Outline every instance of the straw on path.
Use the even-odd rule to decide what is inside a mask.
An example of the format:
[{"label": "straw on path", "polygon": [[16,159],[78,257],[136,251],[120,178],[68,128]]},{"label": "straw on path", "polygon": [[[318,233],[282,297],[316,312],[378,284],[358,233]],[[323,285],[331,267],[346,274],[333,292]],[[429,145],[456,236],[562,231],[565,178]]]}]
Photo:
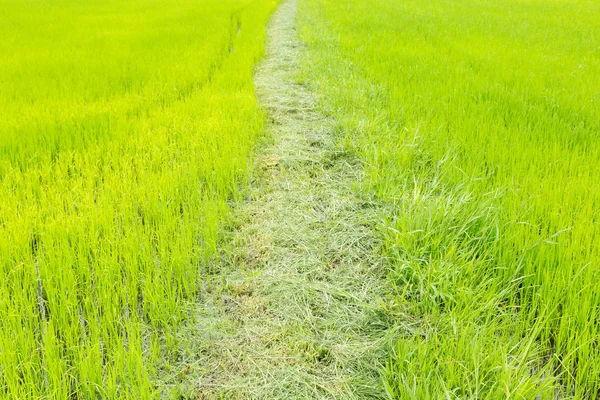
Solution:
[{"label": "straw on path", "polygon": [[333,121],[316,110],[317,97],[309,88],[296,82],[302,48],[295,31],[297,0],[285,0],[274,14],[269,25],[266,55],[256,72],[255,81],[258,98],[268,113],[268,142],[261,150],[246,200],[236,209],[236,225],[232,230],[225,257],[228,262],[204,294],[193,329],[200,347],[198,360],[187,374],[187,391],[192,398],[292,399],[301,398],[379,398],[383,396],[379,374],[383,356],[382,343],[389,324],[382,309],[382,298],[388,289],[381,259],[376,256],[379,244],[373,231],[379,208],[375,202],[358,196],[354,187],[363,177],[359,161],[336,147]]}]

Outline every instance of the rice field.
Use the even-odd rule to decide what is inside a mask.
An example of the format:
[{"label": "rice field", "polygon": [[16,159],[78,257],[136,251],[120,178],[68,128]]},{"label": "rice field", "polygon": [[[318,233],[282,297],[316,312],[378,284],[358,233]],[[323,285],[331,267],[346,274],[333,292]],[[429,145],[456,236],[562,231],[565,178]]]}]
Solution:
[{"label": "rice field", "polygon": [[239,185],[245,182],[253,144],[262,133],[264,114],[256,104],[252,82],[253,66],[263,53],[264,28],[276,1],[208,0],[202,2],[150,0],[85,2],[66,0],[2,0],[0,7],[0,377],[0,398],[17,399],[151,398],[157,395],[158,364],[178,357],[179,346],[175,339],[179,324],[187,318],[186,302],[195,300],[204,276],[216,268],[218,228],[227,218],[230,202],[239,197]]},{"label": "rice field", "polygon": [[[600,399],[600,3],[594,0],[287,0],[282,28],[267,24],[279,0],[134,0],[130,1],[0,0],[0,399],[269,398],[265,392],[284,398],[488,399]],[[282,45],[261,78],[271,104],[261,104],[255,92],[255,71],[264,54],[267,28]],[[263,160],[257,156],[266,142],[272,144]],[[236,287],[233,270],[247,278]],[[288,135],[279,142],[267,132]]]},{"label": "rice field", "polygon": [[322,106],[337,121],[341,144],[362,159],[368,172],[362,189],[396,206],[394,212],[382,216],[381,231],[386,240],[383,250],[389,259],[389,278],[396,287],[395,312],[404,316],[404,336],[396,342],[383,376],[388,397],[402,399],[507,399],[591,399],[600,397],[600,255],[599,251],[600,219],[600,4],[594,1],[482,0],[393,1],[389,0],[333,2],[308,0],[301,3],[300,29],[309,49],[304,80],[315,83],[323,95]]}]

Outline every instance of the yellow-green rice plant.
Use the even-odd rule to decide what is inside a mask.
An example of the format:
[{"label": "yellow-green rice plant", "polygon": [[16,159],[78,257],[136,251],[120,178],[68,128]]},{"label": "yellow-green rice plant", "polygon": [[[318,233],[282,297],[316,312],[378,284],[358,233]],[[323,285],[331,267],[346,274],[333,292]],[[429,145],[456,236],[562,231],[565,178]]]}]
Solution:
[{"label": "yellow-green rice plant", "polygon": [[229,202],[236,198],[239,185],[245,181],[252,147],[263,126],[263,116],[255,101],[252,80],[253,66],[263,52],[264,28],[276,1],[216,0],[195,1],[185,0],[84,1],[2,0],[0,6],[0,303],[0,397],[62,399],[85,398],[152,398],[160,393],[156,378],[158,361],[177,359],[178,344],[175,340],[178,325],[187,317],[185,301],[194,301],[203,278],[214,269],[219,229],[227,215]]},{"label": "yellow-green rice plant", "polygon": [[600,5],[597,1],[485,0],[378,0],[335,2],[307,0],[301,6],[301,33],[309,48],[304,77],[324,94],[323,107],[338,121],[341,144],[361,157],[366,169],[365,189],[396,206],[381,226],[390,262],[390,278],[397,287],[397,304],[419,321],[395,347],[384,374],[385,388],[391,398],[551,399],[556,398],[592,399],[600,396],[600,107]]}]

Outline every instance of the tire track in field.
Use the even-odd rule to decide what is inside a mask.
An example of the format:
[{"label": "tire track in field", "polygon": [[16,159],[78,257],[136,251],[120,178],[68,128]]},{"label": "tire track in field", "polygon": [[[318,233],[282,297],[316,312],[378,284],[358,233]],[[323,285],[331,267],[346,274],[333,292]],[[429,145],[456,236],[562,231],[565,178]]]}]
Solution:
[{"label": "tire track in field", "polygon": [[267,54],[256,72],[255,83],[258,97],[268,114],[268,141],[258,156],[247,199],[236,211],[236,226],[230,231],[229,251],[224,251],[228,264],[207,288],[203,296],[194,329],[200,345],[198,360],[187,373],[186,388],[190,398],[304,399],[309,398],[381,398],[382,394],[379,371],[384,353],[382,349],[385,333],[390,324],[380,305],[387,289],[381,259],[376,256],[379,244],[373,231],[380,208],[373,202],[357,195],[354,185],[362,179],[362,168],[355,158],[339,149],[335,144],[334,123],[316,110],[316,95],[306,87],[296,83],[301,49],[295,30],[296,0],[285,0],[274,14],[268,28]]}]

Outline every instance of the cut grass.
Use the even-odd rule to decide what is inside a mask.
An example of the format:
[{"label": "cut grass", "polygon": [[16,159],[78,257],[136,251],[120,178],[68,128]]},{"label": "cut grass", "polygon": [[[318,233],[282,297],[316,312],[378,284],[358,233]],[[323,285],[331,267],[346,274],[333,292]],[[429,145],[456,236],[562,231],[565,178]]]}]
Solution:
[{"label": "cut grass", "polygon": [[597,2],[484,0],[391,1],[387,0],[336,2],[305,0],[300,8],[302,36],[310,51],[305,64],[305,81],[315,85],[323,96],[322,107],[337,121],[344,148],[360,157],[366,169],[365,191],[396,207],[380,226],[391,262],[389,278],[397,288],[397,303],[421,321],[415,334],[398,341],[385,372],[388,395],[394,398],[564,398],[587,399],[600,396],[599,309],[599,234],[600,84],[600,9]]},{"label": "cut grass", "polygon": [[302,399],[359,399],[384,397],[379,374],[385,363],[384,345],[390,323],[383,296],[389,288],[378,249],[382,244],[372,230],[380,206],[367,197],[353,195],[353,187],[362,177],[362,168],[355,158],[337,148],[331,120],[315,111],[316,98],[313,92],[295,82],[301,48],[294,27],[297,0],[289,0],[282,3],[270,22],[266,56],[256,74],[257,95],[268,114],[268,140],[257,160],[246,201],[236,209],[234,222],[224,249],[227,266],[216,275],[203,293],[195,324],[188,325],[185,336],[199,338],[188,342],[190,350],[179,369],[190,371],[174,388],[172,392],[187,398]]}]

